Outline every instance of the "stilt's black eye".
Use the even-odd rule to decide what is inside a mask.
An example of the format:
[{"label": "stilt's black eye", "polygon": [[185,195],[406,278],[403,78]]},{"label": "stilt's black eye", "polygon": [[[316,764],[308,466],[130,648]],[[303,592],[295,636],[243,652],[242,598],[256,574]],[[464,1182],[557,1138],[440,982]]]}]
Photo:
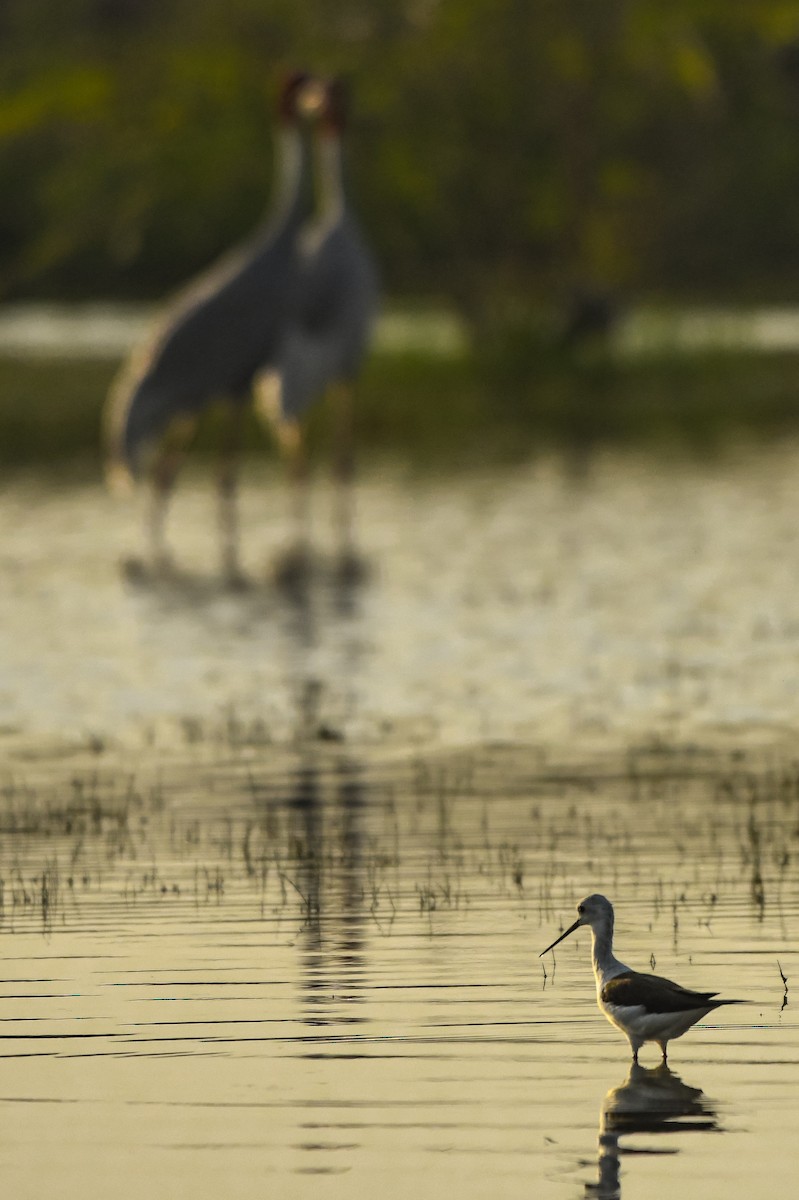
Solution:
[{"label": "stilt's black eye", "polygon": [[577,907],[578,914],[583,914],[585,911],[585,906],[581,904]]}]

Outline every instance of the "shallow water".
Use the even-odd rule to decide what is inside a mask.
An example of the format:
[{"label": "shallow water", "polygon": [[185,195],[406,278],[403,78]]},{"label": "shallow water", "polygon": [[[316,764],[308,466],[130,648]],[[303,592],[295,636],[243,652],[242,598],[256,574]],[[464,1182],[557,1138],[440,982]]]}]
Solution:
[{"label": "shallow water", "polygon": [[[791,933],[799,906],[795,868],[799,776],[773,774],[758,785],[736,764],[714,778],[707,761],[669,762],[670,778],[651,777],[652,762],[630,759],[619,776],[577,778],[540,773],[525,751],[486,751],[362,768],[342,748],[307,748],[277,772],[255,757],[203,769],[179,764],[121,786],[119,773],[98,770],[84,787],[7,790],[2,862],[4,978],[0,987],[3,1180],[10,1195],[104,1196],[111,1175],[119,1195],[312,1195],[578,1196],[602,1177],[605,1195],[641,1196],[774,1196],[794,1187],[799,1031],[777,967],[791,982],[799,963]],[[617,900],[619,952],[635,964],[753,1002],[708,1019],[671,1047],[671,1072],[655,1069],[660,1052],[645,1047],[639,1072],[631,1072],[627,1045],[596,1011],[585,936],[574,939],[540,962],[536,955],[571,917],[575,896],[601,885]],[[605,1152],[601,1174],[595,1146],[602,1122]]]},{"label": "shallow water", "polygon": [[571,479],[559,460],[543,459],[525,468],[441,481],[383,470],[365,477],[359,492],[359,539],[373,575],[365,587],[341,590],[330,581],[329,491],[322,485],[316,491],[313,536],[322,558],[321,576],[298,603],[267,584],[270,565],[289,540],[288,504],[282,481],[255,469],[245,483],[242,516],[244,565],[257,585],[243,597],[218,586],[216,522],[210,481],[188,479],[178,491],[170,530],[182,577],[149,589],[124,582],[118,560],[141,547],[140,520],[134,505],[112,503],[99,486],[49,488],[39,479],[7,485],[0,509],[0,699],[3,726],[43,740],[110,743],[216,739],[286,740],[313,706],[316,720],[354,740],[469,744],[494,738],[524,739],[582,760],[595,748],[620,747],[655,736],[667,743],[770,740],[799,731],[799,678],[791,666],[799,650],[796,496],[799,445],[730,455],[712,464],[610,454],[598,457],[582,482]]},{"label": "shallow water", "polygon": [[[0,1110],[3,1132],[0,1178],[12,1196],[129,1196],[457,1196],[752,1197],[791,1194],[795,1186],[799,1039],[790,991],[797,973],[799,774],[791,747],[799,709],[793,666],[799,641],[794,497],[799,450],[789,446],[704,467],[608,456],[578,485],[554,462],[470,480],[434,482],[375,472],[361,488],[359,528],[373,573],[363,586],[337,587],[329,571],[325,489],[316,497],[321,568],[304,595],[285,596],[266,581],[289,527],[283,490],[250,477],[245,493],[245,558],[257,586],[239,596],[216,583],[212,504],[204,481],[186,481],[171,527],[183,573],[174,581],[134,587],[115,564],[138,540],[137,518],[92,487],[49,489],[39,479],[8,486],[2,501],[0,872]],[[718,1012],[672,1044],[668,1073],[651,1045],[631,1075],[627,1044],[596,1010],[587,937],[575,936],[541,961],[536,955],[572,920],[575,901],[597,889],[617,903],[617,953],[632,965],[751,1002]]]},{"label": "shallow water", "polygon": [[[611,345],[621,357],[714,350],[794,351],[799,347],[799,311],[794,307],[772,308],[636,309],[625,312],[612,336]],[[127,354],[147,336],[160,311],[158,306],[104,303],[74,305],[19,303],[0,306],[0,350],[5,356],[75,358],[118,358]],[[440,309],[393,309],[380,315],[376,330],[375,348],[384,353],[415,352],[453,357],[466,353],[469,343],[468,330],[455,313]]]}]

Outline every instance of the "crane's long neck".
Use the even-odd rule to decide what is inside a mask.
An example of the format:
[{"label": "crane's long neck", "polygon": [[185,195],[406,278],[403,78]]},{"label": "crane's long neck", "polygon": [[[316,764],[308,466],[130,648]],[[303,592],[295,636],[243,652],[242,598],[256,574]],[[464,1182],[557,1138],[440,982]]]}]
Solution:
[{"label": "crane's long neck", "polygon": [[283,126],[277,134],[277,174],[273,215],[273,220],[280,224],[301,220],[306,214],[309,203],[308,197],[311,189],[311,157],[307,137],[295,126]]},{"label": "crane's long neck", "polygon": [[613,933],[612,920],[592,927],[592,961],[598,992],[607,981],[629,969],[614,956],[612,947]]},{"label": "crane's long neck", "polygon": [[325,132],[318,139],[317,160],[319,215],[325,224],[334,222],[343,216],[345,205],[341,141],[338,135]]}]

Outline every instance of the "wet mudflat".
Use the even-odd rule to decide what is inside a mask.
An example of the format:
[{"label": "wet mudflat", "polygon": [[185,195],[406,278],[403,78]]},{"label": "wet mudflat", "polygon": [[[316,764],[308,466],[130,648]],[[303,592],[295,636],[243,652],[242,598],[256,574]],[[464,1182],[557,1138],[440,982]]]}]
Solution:
[{"label": "wet mudflat", "polygon": [[[213,510],[201,480],[179,494],[172,528],[183,572],[169,583],[134,588],[113,565],[138,536],[133,514],[112,508],[98,487],[46,489],[40,481],[10,485],[3,499],[2,688],[4,764],[0,802],[0,1097],[3,1187],[17,1197],[126,1195],[503,1196],[751,1197],[790,1194],[795,1182],[799,1037],[791,1000],[797,957],[799,774],[791,748],[799,707],[794,661],[799,644],[793,492],[799,449],[788,447],[707,467],[608,457],[576,488],[555,462],[452,484],[373,474],[363,484],[360,525],[373,576],[360,588],[339,588],[326,560],[325,490],[318,495],[321,568],[304,596],[285,596],[263,581],[286,532],[285,496],[256,480],[245,493],[246,558],[257,583],[245,596],[225,594],[215,583]],[[575,936],[542,961],[536,956],[571,919],[577,898],[599,889],[616,903],[618,956],[634,966],[752,1002],[716,1013],[671,1046],[670,1072],[650,1045],[633,1073],[626,1043],[596,1010],[587,936]]]}]

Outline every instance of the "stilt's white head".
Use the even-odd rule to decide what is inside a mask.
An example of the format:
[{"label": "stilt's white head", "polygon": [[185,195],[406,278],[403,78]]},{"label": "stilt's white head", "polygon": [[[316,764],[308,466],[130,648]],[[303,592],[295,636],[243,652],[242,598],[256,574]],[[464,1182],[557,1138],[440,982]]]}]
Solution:
[{"label": "stilt's white head", "polygon": [[612,906],[609,900],[601,894],[591,894],[580,901],[577,907],[578,919],[539,955],[540,957],[547,953],[568,936],[582,926],[589,926],[595,931],[604,931],[612,938],[614,915]]}]

